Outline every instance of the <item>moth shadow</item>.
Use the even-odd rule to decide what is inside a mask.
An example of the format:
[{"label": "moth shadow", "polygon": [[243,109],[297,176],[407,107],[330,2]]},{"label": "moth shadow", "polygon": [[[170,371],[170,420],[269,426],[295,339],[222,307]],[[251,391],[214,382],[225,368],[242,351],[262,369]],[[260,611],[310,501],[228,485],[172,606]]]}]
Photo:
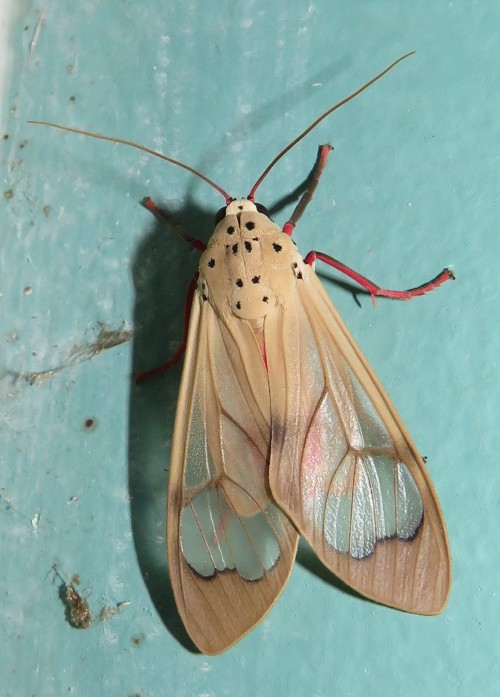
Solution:
[{"label": "moth shadow", "polygon": [[316,269],[316,274],[329,284],[341,289],[353,296],[354,303],[361,309],[362,305],[360,297],[370,298],[370,294],[369,292],[352,281],[341,280],[338,278],[334,277],[328,272],[323,271],[319,269]]},{"label": "moth shadow", "polygon": [[[133,374],[160,366],[169,359],[182,340],[185,298],[189,283],[197,268],[199,255],[163,224],[151,217],[150,231],[137,249],[133,260],[132,273],[135,292],[132,376],[129,405],[128,474],[132,533],[135,550],[141,573],[155,608],[168,631],[189,651],[198,653],[185,630],[177,611],[168,574],[166,551],[165,521],[170,447],[182,362],[159,377],[153,377],[135,385]],[[206,241],[213,230],[213,213],[204,210],[188,200],[184,208],[171,214],[196,237]]]},{"label": "moth shadow", "polygon": [[317,577],[322,581],[335,588],[339,591],[345,594],[356,598],[368,603],[372,602],[337,577],[322,563],[313,550],[302,537],[300,540],[296,558],[297,563],[310,573]]}]

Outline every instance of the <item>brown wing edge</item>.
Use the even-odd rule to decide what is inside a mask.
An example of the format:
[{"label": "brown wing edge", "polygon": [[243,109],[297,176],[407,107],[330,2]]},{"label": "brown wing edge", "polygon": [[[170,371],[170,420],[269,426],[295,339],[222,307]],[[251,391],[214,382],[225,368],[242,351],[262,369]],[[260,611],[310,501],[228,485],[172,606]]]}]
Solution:
[{"label": "brown wing edge", "polygon": [[[170,576],[179,613],[189,635],[199,650],[208,655],[214,655],[224,652],[241,639],[257,625],[271,609],[281,593],[290,575],[295,558],[298,536],[290,524],[289,532],[280,536],[281,555],[274,567],[264,574],[263,578],[257,581],[244,581],[235,570],[219,572],[209,578],[203,578],[190,568],[183,558],[178,542],[178,534],[169,534],[168,539]],[[170,519],[169,527],[173,524]]]}]

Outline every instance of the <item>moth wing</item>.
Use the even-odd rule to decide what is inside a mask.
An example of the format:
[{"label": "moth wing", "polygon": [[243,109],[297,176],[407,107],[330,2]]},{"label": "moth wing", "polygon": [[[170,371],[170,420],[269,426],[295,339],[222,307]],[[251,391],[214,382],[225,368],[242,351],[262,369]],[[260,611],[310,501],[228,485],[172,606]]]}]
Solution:
[{"label": "moth wing", "polygon": [[272,421],[272,444],[270,460],[270,483],[273,496],[311,545],[324,564],[348,585],[373,600],[413,613],[435,614],[441,611],[448,596],[450,584],[450,562],[445,527],[438,500],[423,462],[387,395],[351,336],[312,269],[305,267],[303,280],[297,282],[297,292],[276,320],[266,326],[265,339],[270,385]]},{"label": "moth wing", "polygon": [[200,650],[209,654],[216,654],[230,647],[257,624],[276,601],[288,578],[295,558],[298,536],[293,526],[270,497],[268,479],[268,456],[270,444],[270,413],[268,380],[254,333],[246,322],[231,319],[225,324],[219,320],[209,302],[203,302],[196,293],[191,314],[186,353],[174,430],[169,487],[167,526],[169,570],[178,609],[189,635]]}]

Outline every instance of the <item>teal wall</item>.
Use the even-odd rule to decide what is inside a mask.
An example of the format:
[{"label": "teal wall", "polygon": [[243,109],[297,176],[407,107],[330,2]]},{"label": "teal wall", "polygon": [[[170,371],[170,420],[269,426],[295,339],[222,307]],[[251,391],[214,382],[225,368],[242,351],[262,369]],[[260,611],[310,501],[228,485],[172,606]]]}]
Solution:
[{"label": "teal wall", "polygon": [[[499,694],[498,447],[498,268],[499,174],[498,2],[398,1],[285,0],[191,1],[50,0],[44,3],[18,3],[19,17],[8,38],[13,60],[2,110],[3,197],[0,206],[0,400],[1,695],[248,696],[256,695],[452,697]],[[453,590],[446,611],[437,618],[412,617],[365,601],[346,592],[303,548],[286,591],[265,621],[228,653],[212,659],[195,653],[182,631],[168,585],[164,546],[165,491],[180,367],[136,389],[130,371],[157,365],[174,351],[181,334],[183,298],[198,257],[183,242],[157,224],[138,202],[147,194],[168,206],[202,240],[210,234],[212,213],[224,203],[211,189],[183,171],[134,151],[25,124],[27,119],[46,119],[137,140],[198,167],[235,195],[242,195],[274,155],[318,114],[412,48],[418,53],[318,128],[277,166],[259,192],[262,202],[271,206],[296,187],[310,170],[319,144],[328,141],[336,147],[321,185],[295,236],[300,250],[323,249],[383,285],[400,289],[417,285],[452,264],[458,279],[425,297],[402,303],[357,297],[325,269],[325,285],[393,399],[427,462],[445,512],[453,556]],[[68,625],[50,568],[56,560],[68,575],[78,574],[92,610],[130,600],[118,616],[80,632]],[[97,354],[96,338],[103,327],[119,345]],[[61,367],[30,385],[26,375]],[[43,16],[35,42],[31,40],[43,5]],[[275,215],[284,223],[291,206]]]}]

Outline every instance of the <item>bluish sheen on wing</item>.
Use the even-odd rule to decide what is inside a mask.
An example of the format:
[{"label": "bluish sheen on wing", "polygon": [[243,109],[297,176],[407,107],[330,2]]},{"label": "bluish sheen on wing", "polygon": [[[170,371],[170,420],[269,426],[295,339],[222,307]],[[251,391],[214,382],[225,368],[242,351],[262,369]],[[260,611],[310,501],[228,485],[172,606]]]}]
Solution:
[{"label": "bluish sheen on wing", "polygon": [[250,516],[238,515],[230,504],[222,485],[201,491],[194,497],[190,504],[184,507],[181,519],[181,545],[184,556],[189,565],[200,575],[206,577],[213,576],[217,571],[236,570],[244,580],[254,581],[262,578],[265,572],[272,568],[280,556],[280,550],[277,538],[268,518],[270,513],[260,511]]},{"label": "bluish sheen on wing", "polygon": [[303,502],[304,512],[313,517],[315,526],[323,531],[325,541],[337,550],[358,559],[373,554],[377,541],[390,538],[411,539],[419,527],[423,513],[423,505],[419,491],[406,465],[400,461],[388,432],[367,396],[350,370],[346,370],[343,376],[328,354],[322,363],[326,366],[326,386],[321,399],[311,418],[305,441],[302,470],[304,487],[308,494]]},{"label": "bluish sheen on wing", "polygon": [[[373,553],[377,541],[397,537],[401,539],[411,539],[418,529],[422,519],[423,511],[422,499],[406,465],[395,462],[392,458],[366,455],[362,456],[352,453],[345,458],[332,479],[332,485],[327,499],[324,520],[324,532],[326,542],[340,552],[349,554],[354,558],[360,559]],[[346,493],[335,493],[336,488],[345,491],[345,481],[354,481],[353,488]]]}]

